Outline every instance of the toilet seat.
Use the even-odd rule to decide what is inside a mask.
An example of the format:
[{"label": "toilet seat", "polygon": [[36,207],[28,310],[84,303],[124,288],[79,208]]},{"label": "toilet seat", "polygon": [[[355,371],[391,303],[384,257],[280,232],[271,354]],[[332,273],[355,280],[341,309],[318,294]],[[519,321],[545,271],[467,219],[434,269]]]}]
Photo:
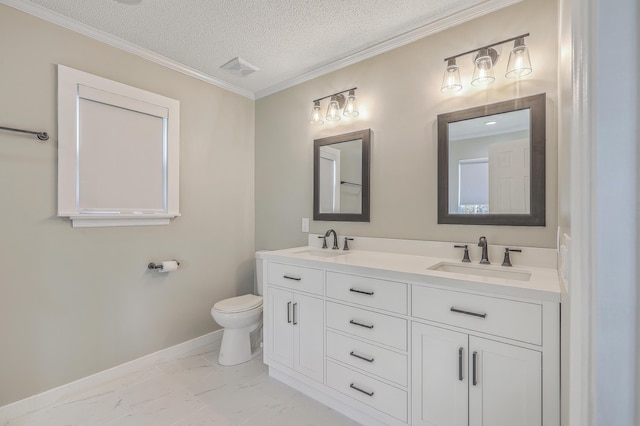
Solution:
[{"label": "toilet seat", "polygon": [[248,311],[262,306],[263,302],[262,296],[258,296],[251,294],[244,295],[225,299],[214,304],[213,309],[225,313],[236,313]]}]

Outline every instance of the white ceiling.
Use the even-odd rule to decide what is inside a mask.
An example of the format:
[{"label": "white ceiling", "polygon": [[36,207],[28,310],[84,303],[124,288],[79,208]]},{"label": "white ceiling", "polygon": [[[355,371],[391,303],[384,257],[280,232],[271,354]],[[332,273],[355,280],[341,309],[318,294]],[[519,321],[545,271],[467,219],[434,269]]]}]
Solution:
[{"label": "white ceiling", "polygon": [[484,116],[478,118],[459,121],[449,124],[449,141],[461,140],[522,131],[530,129],[530,108],[510,112]]},{"label": "white ceiling", "polygon": [[[137,54],[251,98],[258,98],[410,42],[435,32],[520,1],[514,0],[216,0],[0,0],[0,2]],[[245,77],[237,76],[219,67],[237,56],[261,69]]]}]

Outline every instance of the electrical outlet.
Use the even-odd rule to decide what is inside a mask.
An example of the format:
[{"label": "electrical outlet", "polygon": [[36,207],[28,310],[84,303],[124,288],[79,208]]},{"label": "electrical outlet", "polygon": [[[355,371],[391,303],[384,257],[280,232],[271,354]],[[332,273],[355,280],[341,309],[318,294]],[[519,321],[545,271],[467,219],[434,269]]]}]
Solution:
[{"label": "electrical outlet", "polygon": [[309,231],[309,218],[302,218],[302,222],[301,229],[302,227],[302,232],[308,233]]}]

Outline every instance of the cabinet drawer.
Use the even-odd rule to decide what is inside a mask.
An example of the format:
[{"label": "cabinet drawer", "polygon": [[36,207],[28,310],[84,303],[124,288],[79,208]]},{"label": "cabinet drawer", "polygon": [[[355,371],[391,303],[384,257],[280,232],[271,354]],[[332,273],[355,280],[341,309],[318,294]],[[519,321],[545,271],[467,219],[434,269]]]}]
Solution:
[{"label": "cabinet drawer", "polygon": [[412,316],[456,326],[476,331],[540,345],[542,344],[542,306],[537,304],[516,301],[419,286],[414,286],[412,292]]},{"label": "cabinet drawer", "polygon": [[327,363],[327,385],[332,388],[348,396],[398,419],[403,422],[407,422],[407,392],[401,390],[360,373],[354,371],[329,361]]},{"label": "cabinet drawer", "polygon": [[329,331],[327,334],[327,356],[347,364],[383,378],[403,386],[407,386],[407,356],[367,343]]},{"label": "cabinet drawer", "polygon": [[270,262],[268,265],[268,280],[269,284],[278,285],[292,289],[311,293],[319,295],[324,295],[324,272],[321,270]]},{"label": "cabinet drawer", "polygon": [[403,350],[407,350],[407,324],[406,320],[385,315],[336,303],[327,302],[327,314],[326,323],[328,327],[335,329]]},{"label": "cabinet drawer", "polygon": [[403,314],[407,314],[407,284],[403,283],[372,278],[331,272],[327,272],[327,297],[333,298],[397,313]]}]

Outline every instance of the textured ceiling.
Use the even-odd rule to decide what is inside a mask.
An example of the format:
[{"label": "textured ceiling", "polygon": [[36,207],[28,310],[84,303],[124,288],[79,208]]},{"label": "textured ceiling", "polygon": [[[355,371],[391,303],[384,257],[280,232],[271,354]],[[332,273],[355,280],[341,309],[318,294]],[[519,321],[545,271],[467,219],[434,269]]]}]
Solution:
[{"label": "textured ceiling", "polygon": [[[28,12],[38,15],[37,11],[45,11],[58,18],[63,18],[84,28],[113,36],[129,45],[146,51],[185,66],[198,73],[223,82],[243,93],[259,97],[281,89],[322,68],[327,69],[339,62],[425,27],[466,12],[471,17],[505,6],[518,0],[275,0],[91,0],[3,0],[11,6],[28,5]],[[245,77],[237,76],[219,67],[235,57],[239,57],[259,68],[257,72]]]}]

